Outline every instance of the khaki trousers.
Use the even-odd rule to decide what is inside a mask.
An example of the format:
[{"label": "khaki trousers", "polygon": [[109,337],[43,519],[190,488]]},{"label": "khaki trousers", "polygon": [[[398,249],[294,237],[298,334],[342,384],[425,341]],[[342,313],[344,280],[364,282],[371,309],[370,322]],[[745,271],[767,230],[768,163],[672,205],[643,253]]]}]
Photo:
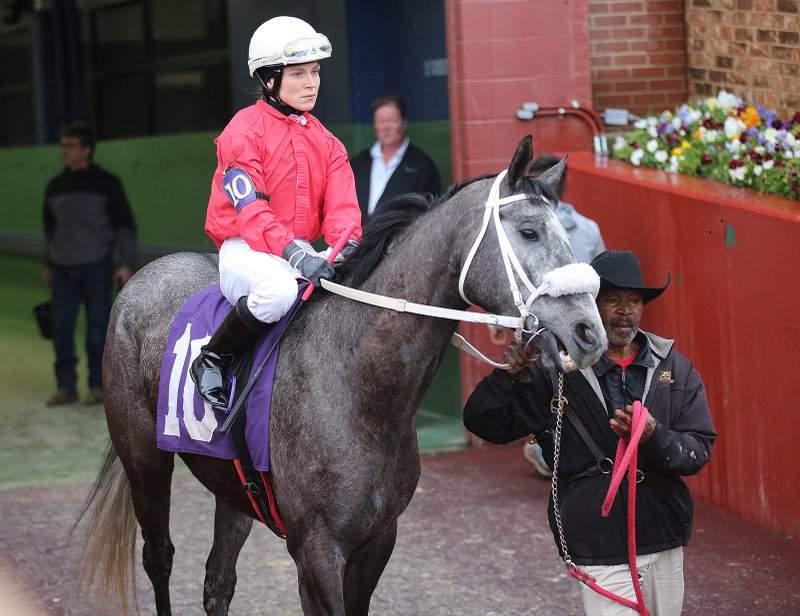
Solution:
[{"label": "khaki trousers", "polygon": [[[652,616],[677,616],[681,614],[684,592],[683,565],[683,548],[679,547],[666,551],[652,554],[637,556],[637,566],[646,607]],[[630,576],[630,568],[627,564],[608,566],[599,565],[582,567],[587,573],[595,578],[599,586],[631,601],[636,602],[636,596]],[[586,616],[636,616],[638,612],[603,596],[582,583],[580,584]]]}]

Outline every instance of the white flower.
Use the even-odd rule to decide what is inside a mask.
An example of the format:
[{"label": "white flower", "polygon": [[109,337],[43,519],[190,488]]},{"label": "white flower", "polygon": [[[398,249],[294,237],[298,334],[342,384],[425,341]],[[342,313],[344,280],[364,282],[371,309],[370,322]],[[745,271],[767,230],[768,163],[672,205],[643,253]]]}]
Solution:
[{"label": "white flower", "polygon": [[707,131],[702,134],[702,141],[709,143],[715,143],[719,138],[719,134],[717,130],[713,129]]},{"label": "white flower", "polygon": [[657,129],[655,127],[651,126],[649,127],[648,127],[647,131],[651,137],[656,138],[658,135]]},{"label": "white flower", "polygon": [[666,151],[663,150],[659,150],[655,153],[654,157],[657,162],[662,164],[666,162],[668,155]]},{"label": "white flower", "polygon": [[680,129],[683,125],[681,117],[677,116],[673,118],[671,122],[672,126],[676,129]]},{"label": "white flower", "polygon": [[745,177],[746,171],[746,166],[742,166],[735,169],[729,169],[728,171],[730,176],[733,181],[743,182]]},{"label": "white flower", "polygon": [[762,174],[763,170],[762,166],[760,165],[756,165],[753,167],[753,171],[756,176],[760,176]]},{"label": "white flower", "polygon": [[769,160],[764,162],[762,166],[764,170],[768,170],[774,167],[774,160]]},{"label": "white flower", "polygon": [[766,151],[766,149],[765,147],[760,145],[756,145],[753,149],[756,153],[761,154],[763,155]]},{"label": "white flower", "polygon": [[739,136],[746,129],[746,125],[739,119],[731,116],[727,118],[724,123],[724,131],[727,138],[732,139]]},{"label": "white flower", "polygon": [[796,157],[796,154],[791,151],[793,150],[786,150],[784,153],[784,157],[788,159],[791,159]]},{"label": "white flower", "polygon": [[733,154],[735,159],[737,154],[741,151],[741,143],[738,138],[735,139],[733,139],[726,144],[726,148]]},{"label": "white flower", "polygon": [[772,143],[776,143],[778,131],[774,128],[770,127],[763,132],[763,136],[765,140]]},{"label": "white flower", "polygon": [[647,128],[648,124],[647,120],[645,119],[639,119],[634,122],[634,127],[639,130]]},{"label": "white flower", "polygon": [[738,108],[742,104],[741,99],[730,93],[725,90],[721,90],[717,96],[717,100],[720,106],[724,109],[734,108]]},{"label": "white flower", "polygon": [[639,166],[644,155],[644,149],[638,148],[632,152],[630,159],[631,163],[636,166]]},{"label": "white flower", "polygon": [[658,141],[654,139],[650,139],[646,144],[646,148],[648,152],[653,153],[658,149]]},{"label": "white flower", "polygon": [[648,115],[647,120],[648,125],[652,127],[656,127],[658,124],[658,118],[654,116],[649,116]]},{"label": "white flower", "polygon": [[621,135],[617,135],[615,138],[614,144],[613,145],[614,149],[620,149],[626,146],[627,144],[626,139]]},{"label": "white flower", "polygon": [[679,161],[678,157],[674,155],[670,157],[670,167],[667,169],[669,172],[676,173],[678,172],[678,167]]}]

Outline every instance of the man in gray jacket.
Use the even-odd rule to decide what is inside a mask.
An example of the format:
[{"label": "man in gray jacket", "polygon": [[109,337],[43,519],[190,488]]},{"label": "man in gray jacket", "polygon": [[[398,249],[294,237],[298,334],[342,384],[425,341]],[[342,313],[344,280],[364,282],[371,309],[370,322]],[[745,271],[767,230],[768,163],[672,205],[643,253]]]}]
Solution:
[{"label": "man in gray jacket", "polygon": [[[564,375],[564,396],[567,400],[562,427],[559,465],[557,471],[560,518],[565,538],[562,545],[551,497],[549,508],[550,526],[560,552],[564,544],[573,561],[597,580],[597,585],[635,602],[628,561],[626,507],[627,477],[608,517],[601,517],[602,505],[610,484],[610,461],[614,459],[619,439],[630,440],[633,403],[640,400],[650,412],[638,447],[639,482],[636,501],[636,560],[646,605],[654,615],[677,616],[681,611],[684,591],[683,550],[692,532],[693,500],[681,476],[698,473],[708,461],[716,436],[702,380],[688,359],[673,347],[675,342],[638,329],[645,304],[660,296],[669,284],[653,288],[644,286],[638,260],[632,252],[607,250],[590,262],[602,280],[596,303],[610,343],[606,352],[594,366]],[[508,371],[497,369],[479,383],[463,410],[466,429],[489,442],[503,444],[533,433],[540,442],[546,462],[553,467],[556,413],[550,413],[554,392],[552,376],[515,342],[504,355],[511,367]],[[631,614],[631,610],[580,584],[587,616]]]},{"label": "man in gray jacket", "polygon": [[[558,219],[568,231],[573,252],[577,262],[586,263],[590,262],[593,258],[606,249],[598,224],[593,220],[577,212],[572,204],[562,201],[567,174],[566,166],[558,184],[555,189],[559,199],[555,209]],[[557,163],[561,160],[553,154],[545,154],[536,158],[531,165],[530,174],[537,176]]]},{"label": "man in gray jacket", "polygon": [[[111,306],[112,283],[124,284],[131,276],[135,257],[136,227],[130,207],[119,178],[92,162],[96,141],[94,129],[89,124],[77,123],[64,128],[60,143],[65,169],[49,182],[46,190],[43,214],[46,245],[44,283],[52,288],[52,319],[57,391],[47,402],[51,406],[74,403],[78,398],[74,335],[77,316],[81,303],[85,305],[87,317],[88,395],[87,404],[103,403],[102,358]],[[115,256],[119,263],[115,270],[113,263]]]}]

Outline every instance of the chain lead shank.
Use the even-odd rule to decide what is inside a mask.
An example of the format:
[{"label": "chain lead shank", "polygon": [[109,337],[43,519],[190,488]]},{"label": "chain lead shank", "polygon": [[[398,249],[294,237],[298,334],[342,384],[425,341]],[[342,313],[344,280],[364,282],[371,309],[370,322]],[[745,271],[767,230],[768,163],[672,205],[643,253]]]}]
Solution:
[{"label": "chain lead shank", "polygon": [[557,397],[554,397],[551,403],[551,410],[556,413],[556,423],[554,441],[554,457],[553,472],[551,480],[551,490],[553,502],[554,518],[555,518],[563,560],[567,568],[571,570],[576,568],[568,552],[560,513],[560,509],[558,499],[558,474],[561,440],[564,407],[566,400],[563,395],[563,373],[559,373]]}]

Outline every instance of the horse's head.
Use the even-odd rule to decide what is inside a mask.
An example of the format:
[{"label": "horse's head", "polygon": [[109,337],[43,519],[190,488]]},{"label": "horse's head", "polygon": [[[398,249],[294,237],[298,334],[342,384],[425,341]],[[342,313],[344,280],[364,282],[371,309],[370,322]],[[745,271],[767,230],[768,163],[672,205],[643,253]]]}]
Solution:
[{"label": "horse's head", "polygon": [[544,367],[565,370],[563,354],[567,354],[580,369],[593,364],[606,348],[607,340],[595,302],[596,287],[593,282],[597,277],[587,264],[560,269],[575,262],[567,232],[558,219],[553,207],[558,200],[554,190],[564,170],[564,160],[535,179],[525,175],[532,158],[532,143],[529,135],[521,141],[507,171],[498,176],[473,183],[463,191],[476,201],[471,209],[483,212],[483,221],[467,225],[465,231],[475,237],[470,253],[463,255],[462,294],[465,299],[491,312],[508,315],[527,314],[528,326],[538,332],[533,342],[540,350]]}]

